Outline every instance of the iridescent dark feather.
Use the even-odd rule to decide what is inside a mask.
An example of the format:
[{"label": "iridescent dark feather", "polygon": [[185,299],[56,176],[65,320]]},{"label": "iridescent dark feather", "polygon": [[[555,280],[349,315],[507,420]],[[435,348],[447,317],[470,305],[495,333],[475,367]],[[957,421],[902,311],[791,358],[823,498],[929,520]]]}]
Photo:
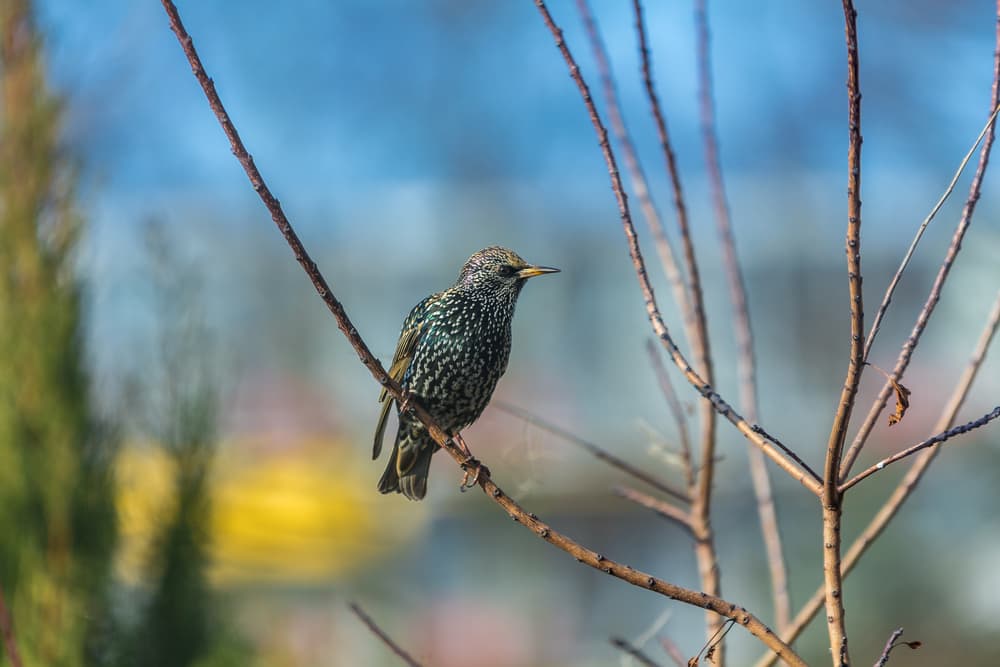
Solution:
[{"label": "iridescent dark feather", "polygon": [[[524,283],[528,278],[557,270],[529,265],[514,252],[500,247],[490,247],[473,254],[462,268],[458,281],[448,289],[428,297],[416,305],[404,322],[389,374],[423,406],[446,433],[453,436],[474,422],[482,413],[507,365],[511,343],[511,323],[517,298]],[[391,455],[378,487],[381,493],[399,492],[413,500],[424,498],[431,455],[439,448],[420,421],[413,415],[399,412],[399,426]],[[383,389],[380,400],[383,404],[375,434],[373,454],[376,459],[380,452],[389,410],[394,402]]]}]

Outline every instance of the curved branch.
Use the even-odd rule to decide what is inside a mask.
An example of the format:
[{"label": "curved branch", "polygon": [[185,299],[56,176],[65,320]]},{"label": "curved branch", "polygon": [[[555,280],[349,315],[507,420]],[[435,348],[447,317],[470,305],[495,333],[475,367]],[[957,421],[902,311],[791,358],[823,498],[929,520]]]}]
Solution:
[{"label": "curved branch", "polygon": [[[525,510],[498,487],[484,466],[477,482],[489,498],[502,507],[515,520],[547,542],[574,557],[578,561],[638,587],[654,591],[672,599],[711,610],[742,625],[769,648],[794,667],[805,667],[804,661],[753,614],[731,602],[672,584],[612,560],[584,547],[567,536],[559,533]],[[402,404],[404,399],[400,386],[390,379],[381,364],[371,353],[293,230],[278,201],[267,187],[243,144],[202,64],[172,0],[161,0],[173,30],[214,112],[230,141],[234,153],[291,248],[362,362],[392,397]],[[425,425],[432,438],[453,458],[462,465],[475,465],[479,462],[469,461],[419,404],[415,402],[409,407]]]},{"label": "curved branch", "polygon": [[553,36],[557,47],[567,64],[572,78],[580,91],[597,135],[608,168],[631,258],[644,299],[647,314],[655,333],[675,364],[691,384],[714,408],[721,416],[729,420],[740,432],[797,481],[818,496],[822,488],[818,477],[801,464],[800,460],[785,447],[769,436],[759,427],[748,422],[737,412],[693,369],[675,343],[660,314],[638,242],[617,164],[609,144],[607,131],[599,117],[588,87],[580,74],[578,66],[566,46],[561,30],[554,22],[543,0],[534,0]]}]

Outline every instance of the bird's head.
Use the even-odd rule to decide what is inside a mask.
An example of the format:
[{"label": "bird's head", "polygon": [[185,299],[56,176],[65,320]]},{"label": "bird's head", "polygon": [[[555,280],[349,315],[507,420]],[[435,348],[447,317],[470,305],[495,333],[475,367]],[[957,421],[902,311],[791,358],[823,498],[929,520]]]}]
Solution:
[{"label": "bird's head", "polygon": [[516,294],[527,279],[535,276],[558,272],[560,269],[529,264],[513,251],[499,246],[492,246],[474,253],[464,264],[457,284],[473,288],[489,289]]}]

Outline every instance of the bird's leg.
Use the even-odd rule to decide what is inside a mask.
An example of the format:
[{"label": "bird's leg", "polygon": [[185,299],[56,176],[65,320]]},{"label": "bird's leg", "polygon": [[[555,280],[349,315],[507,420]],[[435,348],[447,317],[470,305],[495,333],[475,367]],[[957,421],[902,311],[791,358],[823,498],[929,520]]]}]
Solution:
[{"label": "bird's leg", "polygon": [[481,473],[485,469],[488,476],[490,471],[473,456],[468,446],[465,442],[460,433],[456,433],[451,439],[460,449],[466,457],[460,465],[463,470],[463,477],[460,483],[460,489],[463,493],[466,489],[476,486]]},{"label": "bird's leg", "polygon": [[465,442],[460,433],[456,433],[451,439],[460,449],[467,458],[467,460],[473,458],[471,451],[468,446]]}]

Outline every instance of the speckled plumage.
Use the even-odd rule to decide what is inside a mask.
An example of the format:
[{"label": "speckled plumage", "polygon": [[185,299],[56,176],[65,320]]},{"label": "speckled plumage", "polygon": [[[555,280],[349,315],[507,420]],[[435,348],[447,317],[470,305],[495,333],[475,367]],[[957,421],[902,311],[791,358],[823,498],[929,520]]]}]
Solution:
[{"label": "speckled plumage", "polygon": [[[462,268],[459,278],[452,287],[427,297],[413,308],[404,323],[389,373],[428,411],[443,430],[453,437],[473,423],[485,409],[500,378],[506,369],[511,345],[511,323],[518,295],[527,278],[558,270],[529,265],[513,251],[495,246],[474,253]],[[431,455],[439,448],[420,421],[413,415],[399,412],[399,426],[388,465],[377,487],[381,493],[399,492],[413,500],[424,498]],[[379,400],[384,403],[375,434],[374,459],[380,454],[388,412],[393,402],[384,390]]]}]

